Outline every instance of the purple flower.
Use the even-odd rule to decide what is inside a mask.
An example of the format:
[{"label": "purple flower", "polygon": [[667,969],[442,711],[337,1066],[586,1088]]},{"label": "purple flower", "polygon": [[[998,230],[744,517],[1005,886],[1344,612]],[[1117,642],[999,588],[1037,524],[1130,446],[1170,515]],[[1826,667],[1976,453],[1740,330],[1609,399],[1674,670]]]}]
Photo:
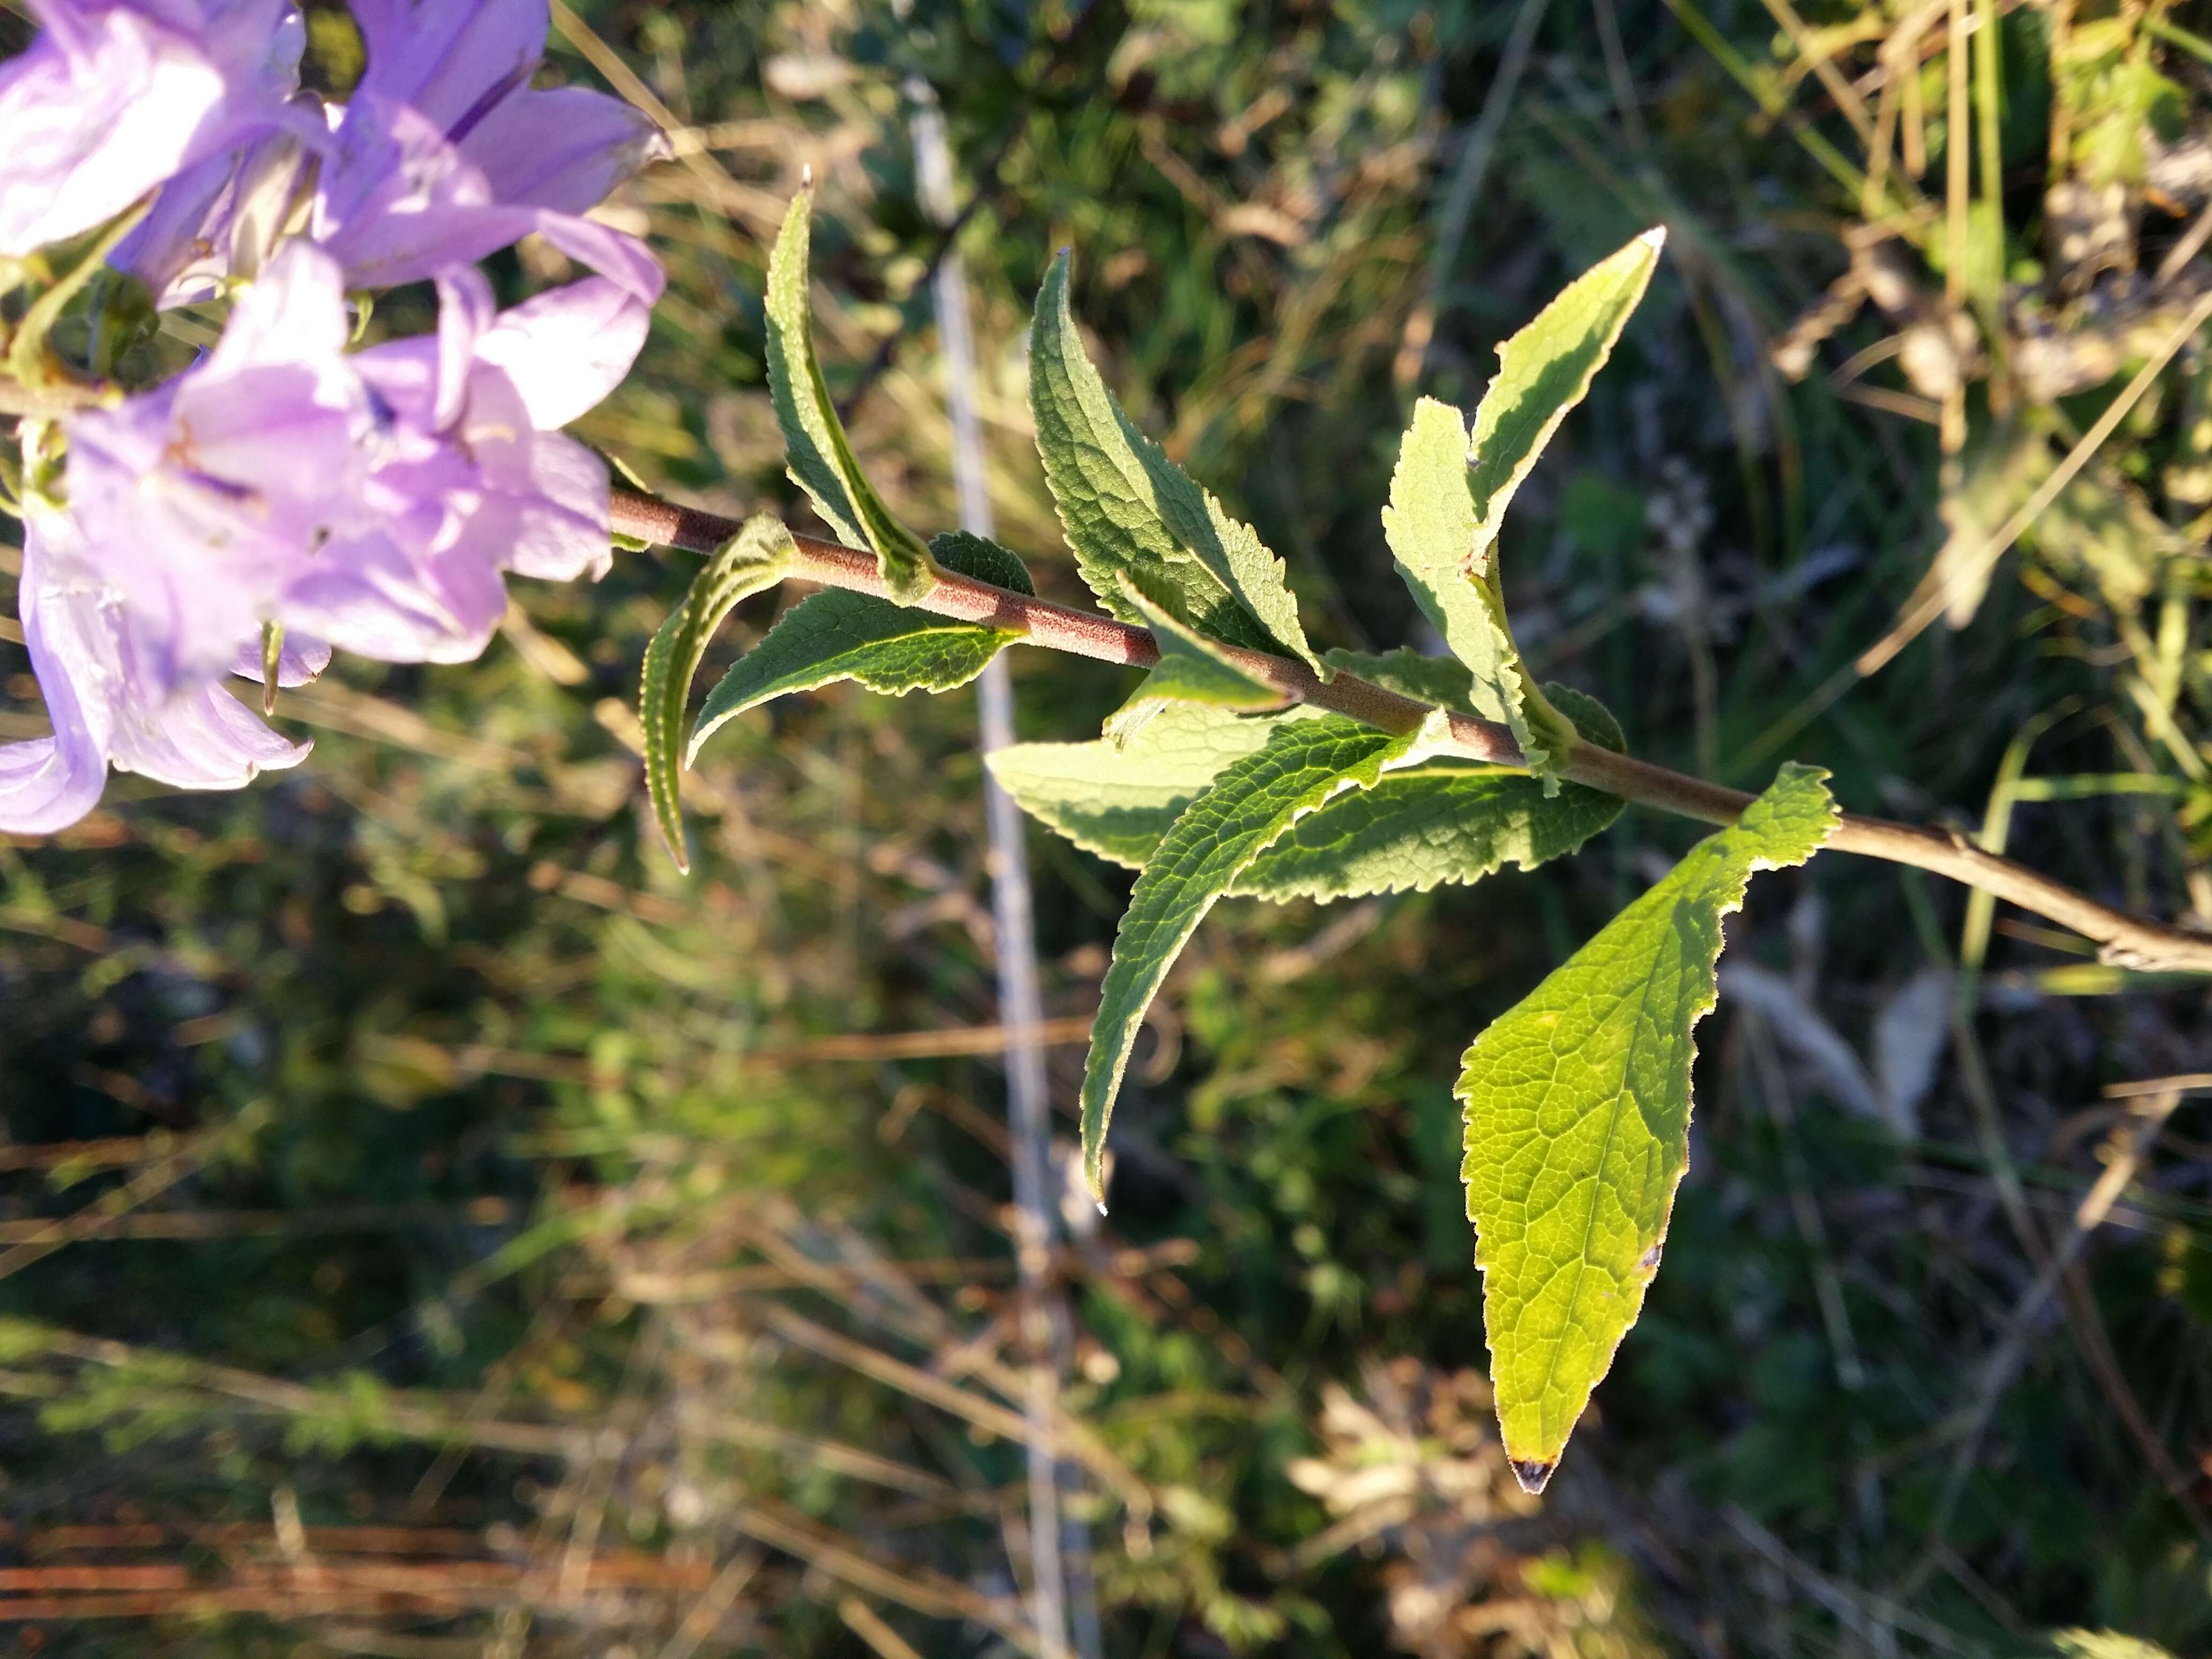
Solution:
[{"label": "purple flower", "polygon": [[554,428],[592,406],[620,381],[643,337],[648,303],[624,280],[590,277],[499,314],[482,273],[463,265],[441,276],[439,333],[349,355],[342,271],[330,254],[295,240],[239,301],[222,340],[205,361],[158,390],[68,422],[67,506],[29,502],[21,616],[55,737],[0,749],[0,829],[34,834],[67,823],[90,809],[108,763],[187,787],[232,787],[304,753],[270,731],[221,685],[233,673],[259,678],[263,624],[283,626],[287,682],[319,672],[332,646],[390,660],[457,661],[480,653],[506,611],[505,572],[556,580],[603,574],[610,560],[608,476],[598,456]]},{"label": "purple flower", "polygon": [[19,256],[82,233],[114,216],[173,175],[264,132],[301,124],[286,101],[295,88],[305,30],[290,0],[31,0],[31,10],[45,27],[28,52],[0,67],[0,255]]},{"label": "purple flower", "polygon": [[241,787],[261,770],[290,767],[304,757],[311,745],[292,743],[271,730],[218,683],[203,683],[179,695],[166,691],[149,668],[148,641],[106,576],[92,548],[71,515],[33,501],[27,503],[19,609],[27,643],[54,731],[50,738],[0,746],[0,830],[20,834],[49,834],[80,819],[98,803],[110,765],[185,789]]},{"label": "purple flower", "polygon": [[318,142],[292,131],[276,131],[196,163],[164,185],[145,220],[110,255],[109,264],[144,282],[160,308],[197,303],[218,296],[227,281],[255,281],[283,238],[305,217]]},{"label": "purple flower", "polygon": [[549,12],[543,0],[355,0],[367,52],[367,70],[337,129],[335,154],[323,165],[312,233],[341,260],[351,287],[382,288],[423,279],[454,265],[472,263],[536,230],[574,257],[611,276],[635,262],[634,240],[580,217],[647,160],[666,153],[664,139],[641,115],[617,100],[583,89],[533,90],[528,82],[541,60]]}]

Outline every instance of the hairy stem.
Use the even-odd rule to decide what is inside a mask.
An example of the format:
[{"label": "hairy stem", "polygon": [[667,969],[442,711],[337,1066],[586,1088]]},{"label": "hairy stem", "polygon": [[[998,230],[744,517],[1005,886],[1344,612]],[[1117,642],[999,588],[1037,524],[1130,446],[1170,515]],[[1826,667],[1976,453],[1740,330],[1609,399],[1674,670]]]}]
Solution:
[{"label": "hairy stem", "polygon": [[[2076,932],[2098,945],[2101,960],[2130,968],[2212,973],[2212,938],[2130,916],[2020,865],[1981,850],[1960,835],[1846,813],[1827,847],[1932,872],[1981,890]],[[1024,635],[1033,645],[1115,664],[1147,667],[1158,660],[1158,645],[1144,629],[942,570],[916,608]],[[1723,827],[1735,823],[1753,796],[1586,744],[1578,744],[1558,769],[1564,777],[1650,807]],[[1413,729],[1431,712],[1430,706],[1343,672],[1324,683],[1302,663],[1259,652],[1219,645],[1241,670],[1291,700],[1310,702],[1395,733]],[[619,489],[613,495],[613,528],[623,535],[702,553],[712,552],[738,531],[737,521]],[[795,578],[889,598],[873,554],[795,533]],[[1449,717],[1455,748],[1471,757],[1516,767],[1525,763],[1507,727],[1455,712]]]}]

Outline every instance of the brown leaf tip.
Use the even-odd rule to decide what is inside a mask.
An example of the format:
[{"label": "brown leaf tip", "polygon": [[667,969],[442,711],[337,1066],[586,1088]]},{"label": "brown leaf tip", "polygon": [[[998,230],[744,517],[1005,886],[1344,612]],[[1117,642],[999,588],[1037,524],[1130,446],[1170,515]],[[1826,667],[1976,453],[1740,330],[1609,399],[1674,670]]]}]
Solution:
[{"label": "brown leaf tip", "polygon": [[1533,1460],[1509,1460],[1509,1465],[1522,1489],[1530,1495],[1540,1495],[1558,1467],[1556,1462],[1547,1462]]}]

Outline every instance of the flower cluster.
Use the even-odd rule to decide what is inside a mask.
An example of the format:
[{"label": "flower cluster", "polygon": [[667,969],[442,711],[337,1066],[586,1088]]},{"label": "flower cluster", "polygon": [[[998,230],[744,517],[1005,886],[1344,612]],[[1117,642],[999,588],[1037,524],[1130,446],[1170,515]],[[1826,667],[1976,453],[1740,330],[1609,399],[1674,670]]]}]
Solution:
[{"label": "flower cluster", "polygon": [[[221,341],[166,384],[22,423],[24,548],[18,611],[54,735],[0,747],[0,831],[48,833],[92,810],[111,766],[186,788],[231,788],[304,756],[224,688],[229,675],[296,684],[322,671],[334,647],[390,661],[456,661],[480,653],[506,611],[505,573],[556,580],[602,574],[609,559],[609,477],[600,459],[558,431],[613,390],[641,349],[663,275],[642,244],[584,216],[658,149],[659,136],[626,104],[586,90],[533,88],[549,21],[547,0],[351,0],[367,57],[362,81],[342,106],[300,90],[303,22],[290,0],[30,0],[43,32],[0,75],[0,266],[106,226],[109,264],[144,283],[161,307],[231,297]],[[532,232],[596,273],[501,313],[475,262]],[[358,295],[424,279],[437,284],[437,334],[351,349]]]}]

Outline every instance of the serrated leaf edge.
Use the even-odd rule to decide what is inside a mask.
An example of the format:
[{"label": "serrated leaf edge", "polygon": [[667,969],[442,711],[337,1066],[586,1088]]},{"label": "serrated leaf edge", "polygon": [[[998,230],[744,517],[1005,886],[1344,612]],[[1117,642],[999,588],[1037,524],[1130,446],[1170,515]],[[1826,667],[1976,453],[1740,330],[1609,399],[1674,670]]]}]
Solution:
[{"label": "serrated leaf edge", "polygon": [[682,728],[690,690],[708,644],[730,610],[744,599],[781,580],[795,551],[788,529],[771,514],[750,518],[701,568],[678,606],[663,623],[647,647],[641,673],[640,713],[648,794],[661,836],[679,872],[690,872],[683,829],[678,756],[683,748]]}]

